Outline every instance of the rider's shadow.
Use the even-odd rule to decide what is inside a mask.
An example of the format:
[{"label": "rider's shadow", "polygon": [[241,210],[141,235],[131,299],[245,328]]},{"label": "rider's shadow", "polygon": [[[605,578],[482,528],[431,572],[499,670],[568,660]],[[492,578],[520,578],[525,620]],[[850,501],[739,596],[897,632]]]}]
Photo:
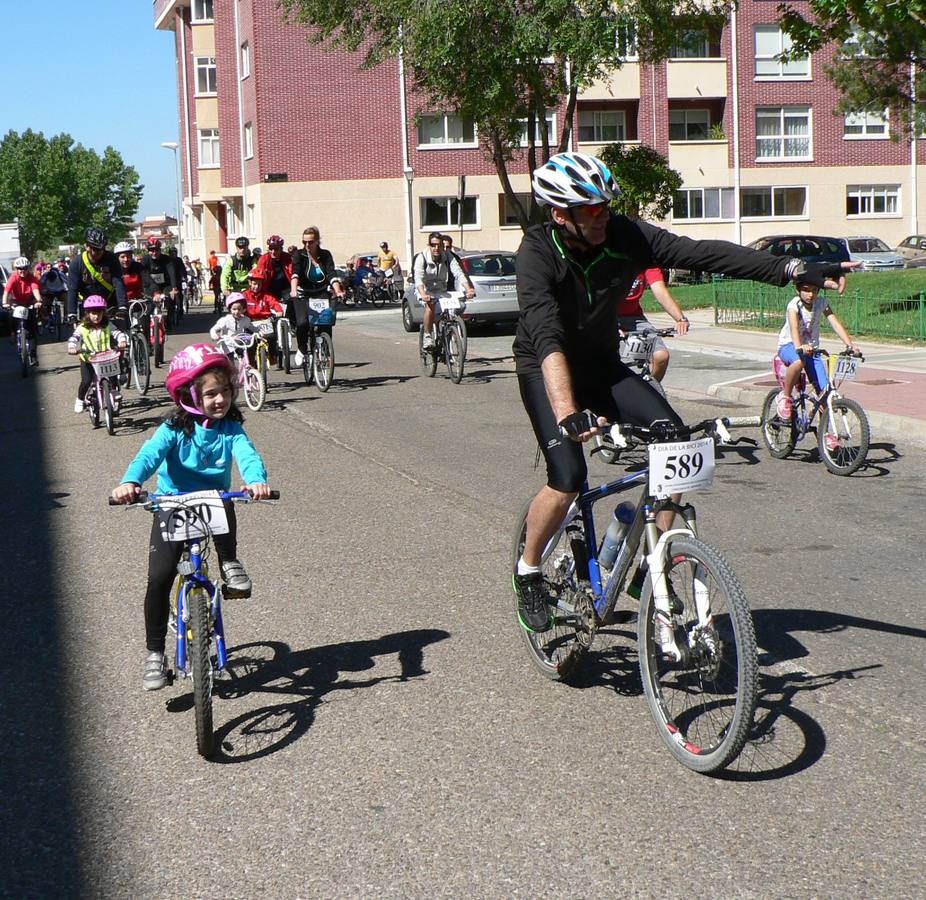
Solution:
[{"label": "rider's shadow", "polygon": [[[385,635],[376,639],[345,642],[297,651],[280,642],[265,642],[243,645],[229,650],[229,678],[216,681],[215,692],[220,699],[232,699],[255,694],[266,694],[274,698],[272,702],[242,714],[216,728],[216,751],[211,760],[222,763],[241,763],[277,752],[302,737],[314,723],[316,709],[331,692],[371,687],[384,682],[402,683],[428,674],[424,664],[424,647],[451,637],[447,631],[436,629],[419,629]],[[398,673],[382,664],[378,657],[397,656]],[[385,674],[374,674],[378,665]],[[352,673],[371,673],[352,677]]]}]

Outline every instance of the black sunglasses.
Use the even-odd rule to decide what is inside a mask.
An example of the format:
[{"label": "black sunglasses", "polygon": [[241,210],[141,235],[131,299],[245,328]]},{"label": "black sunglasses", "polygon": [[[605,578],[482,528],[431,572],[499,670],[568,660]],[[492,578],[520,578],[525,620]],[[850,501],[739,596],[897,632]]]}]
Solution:
[{"label": "black sunglasses", "polygon": [[429,246],[433,248],[440,248],[442,244],[438,243],[429,243]]}]

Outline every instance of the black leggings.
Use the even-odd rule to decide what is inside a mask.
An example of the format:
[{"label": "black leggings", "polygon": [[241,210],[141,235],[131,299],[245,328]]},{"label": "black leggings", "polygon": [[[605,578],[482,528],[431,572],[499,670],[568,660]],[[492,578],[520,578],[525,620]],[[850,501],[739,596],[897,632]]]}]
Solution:
[{"label": "black leggings", "polygon": [[[609,420],[647,426],[658,420],[667,420],[679,425],[683,422],[665,399],[635,372],[615,358],[611,363],[599,366],[572,385],[579,409],[588,409]],[[517,375],[521,396],[546,462],[548,486],[563,493],[574,493],[580,490],[587,476],[587,467],[582,444],[561,435],[548,398],[541,372]]]},{"label": "black leggings", "polygon": [[[185,546],[184,542],[169,542],[162,539],[157,516],[153,516],[149,550],[148,580],[144,606],[147,651],[164,652],[170,604],[171,589],[177,573],[176,568]],[[229,501],[225,505],[229,528],[229,533],[213,536],[213,541],[220,563],[237,559],[237,526],[234,505]],[[210,576],[216,582],[218,572]]]},{"label": "black leggings", "polygon": [[[309,302],[310,296],[295,296],[291,295],[289,299],[288,318],[294,327],[297,345],[300,352],[305,355],[308,348],[308,337],[310,329],[309,315]],[[329,296],[326,290],[324,293],[312,294],[311,299],[323,298],[328,300]],[[318,330],[331,333],[331,326],[318,326]]]}]

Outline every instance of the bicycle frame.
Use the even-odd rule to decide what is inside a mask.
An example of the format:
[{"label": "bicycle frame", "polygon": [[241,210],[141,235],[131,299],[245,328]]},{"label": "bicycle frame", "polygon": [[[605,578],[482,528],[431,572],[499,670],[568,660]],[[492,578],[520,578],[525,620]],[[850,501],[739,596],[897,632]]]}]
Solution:
[{"label": "bicycle frame", "polygon": [[[798,395],[795,401],[795,411],[794,422],[797,434],[795,440],[800,441],[810,432],[811,428],[821,409],[825,406],[829,412],[833,413],[832,404],[834,399],[842,397],[826,373],[826,385],[819,393],[815,394],[810,391],[811,380],[808,376],[805,368],[801,373],[798,385]],[[812,353],[813,358],[826,358],[829,354],[816,348]],[[783,389],[783,377],[776,371],[776,378]],[[808,404],[811,409],[807,412]]]},{"label": "bicycle frame", "polygon": [[[186,600],[188,594],[192,589],[201,588],[206,590],[209,596],[210,619],[216,648],[216,670],[223,670],[227,665],[228,659],[221,608],[220,592],[217,585],[208,578],[203,569],[202,544],[200,540],[186,542],[185,549],[189,556],[189,563],[192,570],[182,576],[181,586],[177,596],[177,625],[175,663],[177,670],[183,677],[187,677],[186,667],[187,661],[187,626],[189,622],[189,612]],[[242,495],[238,492],[232,493],[221,492],[220,496],[223,500]]]}]

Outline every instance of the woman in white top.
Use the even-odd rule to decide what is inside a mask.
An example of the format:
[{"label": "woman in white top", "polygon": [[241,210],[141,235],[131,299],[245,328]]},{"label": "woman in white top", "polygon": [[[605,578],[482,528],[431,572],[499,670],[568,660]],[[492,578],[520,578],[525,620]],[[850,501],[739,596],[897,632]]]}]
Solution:
[{"label": "woman in white top", "polygon": [[786,306],[786,321],[779,334],[777,355],[787,367],[784,378],[784,389],[777,398],[777,412],[782,419],[790,419],[793,411],[792,393],[799,379],[802,369],[807,368],[808,376],[819,392],[827,385],[826,369],[820,357],[812,355],[819,342],[821,319],[825,315],[834,331],[843,341],[847,348],[855,352],[859,349],[831,308],[825,297],[818,296],[819,288],[812,285],[797,283],[798,293]]}]

